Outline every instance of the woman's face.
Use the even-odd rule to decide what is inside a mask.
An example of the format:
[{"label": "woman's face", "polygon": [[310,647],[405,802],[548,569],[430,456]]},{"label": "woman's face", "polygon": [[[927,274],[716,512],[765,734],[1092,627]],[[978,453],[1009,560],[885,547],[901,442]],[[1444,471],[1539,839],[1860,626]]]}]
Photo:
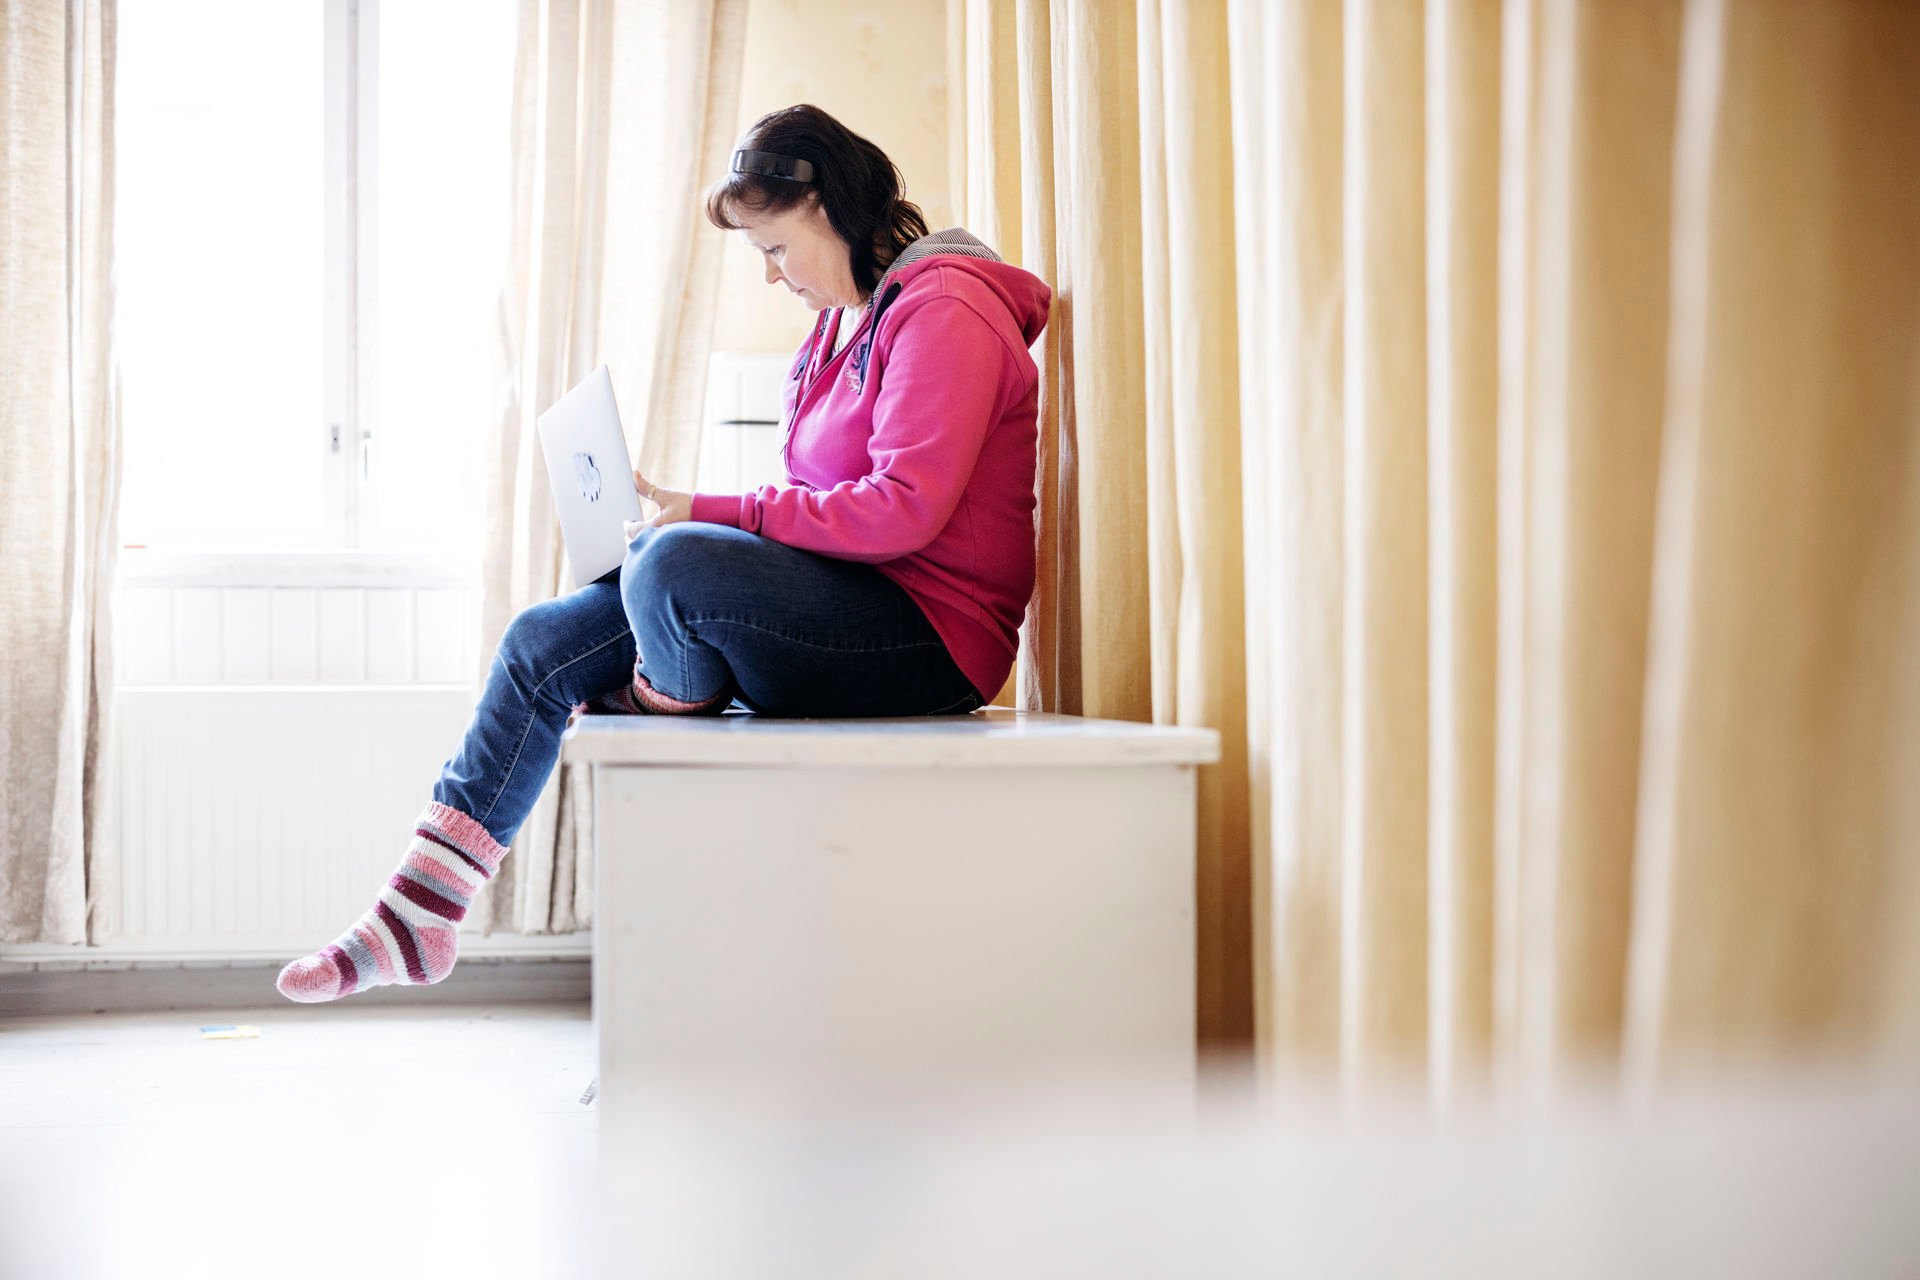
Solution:
[{"label": "woman's face", "polygon": [[813,310],[858,304],[861,300],[852,279],[848,246],[835,232],[817,198],[813,196],[782,212],[771,214],[736,213],[742,235],[748,245],[761,254],[767,283],[784,285]]}]

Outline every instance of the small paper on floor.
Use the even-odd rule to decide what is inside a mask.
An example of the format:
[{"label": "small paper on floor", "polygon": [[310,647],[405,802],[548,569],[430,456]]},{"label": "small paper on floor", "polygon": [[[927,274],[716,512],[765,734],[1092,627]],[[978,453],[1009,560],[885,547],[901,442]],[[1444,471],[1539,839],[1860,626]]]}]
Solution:
[{"label": "small paper on floor", "polygon": [[199,1028],[204,1039],[258,1038],[261,1029],[256,1025],[242,1024],[240,1025],[214,1026],[203,1026]]}]

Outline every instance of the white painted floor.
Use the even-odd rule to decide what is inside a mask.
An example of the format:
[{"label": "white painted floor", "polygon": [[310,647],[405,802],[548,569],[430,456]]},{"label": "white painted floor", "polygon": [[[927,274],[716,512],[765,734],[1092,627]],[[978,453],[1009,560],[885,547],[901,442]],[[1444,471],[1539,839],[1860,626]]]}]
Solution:
[{"label": "white painted floor", "polygon": [[[587,1004],[356,1008],[350,1000],[329,1004],[0,1019],[0,1280],[193,1276],[288,1277],[329,1274],[563,1277],[582,1274],[580,1223],[594,1167],[597,1111],[577,1101],[595,1073]],[[204,1039],[202,1025],[255,1024],[258,1039]]]}]

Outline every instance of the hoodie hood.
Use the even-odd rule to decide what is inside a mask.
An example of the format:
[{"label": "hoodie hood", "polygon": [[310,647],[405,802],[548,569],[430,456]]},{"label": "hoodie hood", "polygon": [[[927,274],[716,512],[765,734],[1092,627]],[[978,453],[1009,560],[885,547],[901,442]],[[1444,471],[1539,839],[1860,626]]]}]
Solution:
[{"label": "hoodie hood", "polygon": [[873,311],[876,330],[879,317],[902,289],[928,270],[957,267],[980,281],[1001,299],[1028,347],[1036,340],[1046,325],[1052,294],[1050,287],[1035,275],[1003,261],[989,246],[960,227],[952,227],[917,239],[898,255],[877,283],[872,296],[878,300]]},{"label": "hoodie hood", "polygon": [[882,292],[890,278],[923,257],[934,255],[956,255],[996,262],[1004,260],[983,242],[960,227],[952,227],[919,238],[911,243],[896,257],[876,286],[875,294]]}]

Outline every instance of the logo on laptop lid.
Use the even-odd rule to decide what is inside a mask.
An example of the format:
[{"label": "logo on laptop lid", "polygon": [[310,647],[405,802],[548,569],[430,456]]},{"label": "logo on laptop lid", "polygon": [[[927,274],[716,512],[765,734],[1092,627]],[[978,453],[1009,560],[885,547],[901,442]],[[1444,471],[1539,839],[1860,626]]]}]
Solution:
[{"label": "logo on laptop lid", "polygon": [[601,494],[602,489],[600,473],[590,453],[584,452],[576,452],[572,457],[576,479],[581,494],[589,503],[597,501]]}]

